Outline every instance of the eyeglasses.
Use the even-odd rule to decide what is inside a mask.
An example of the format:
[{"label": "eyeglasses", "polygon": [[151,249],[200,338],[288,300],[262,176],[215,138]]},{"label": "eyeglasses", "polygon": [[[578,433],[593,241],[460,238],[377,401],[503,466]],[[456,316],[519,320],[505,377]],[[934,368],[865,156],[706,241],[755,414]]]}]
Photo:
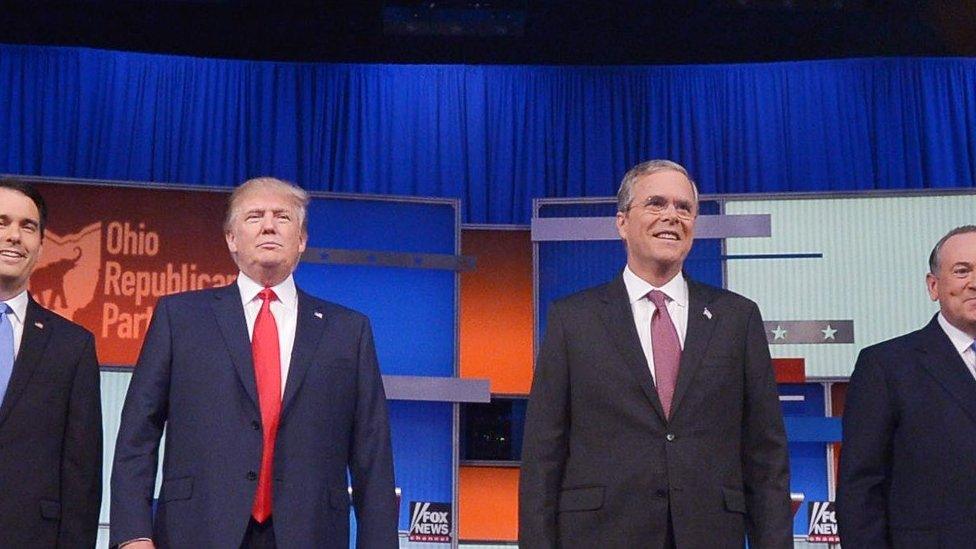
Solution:
[{"label": "eyeglasses", "polygon": [[676,200],[672,202],[667,198],[662,196],[654,195],[647,198],[642,202],[628,206],[627,210],[637,207],[641,208],[643,212],[658,215],[666,211],[669,206],[674,205],[675,215],[680,219],[685,220],[689,220],[695,217],[695,208],[692,202],[685,200]]}]

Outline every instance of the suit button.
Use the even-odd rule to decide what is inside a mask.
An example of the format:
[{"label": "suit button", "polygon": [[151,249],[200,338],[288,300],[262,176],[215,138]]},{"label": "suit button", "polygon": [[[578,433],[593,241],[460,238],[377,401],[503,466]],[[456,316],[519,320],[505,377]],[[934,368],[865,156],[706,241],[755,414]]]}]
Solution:
[{"label": "suit button", "polygon": [[251,426],[253,430],[260,430],[261,426],[260,422],[256,420],[255,420],[251,422]]},{"label": "suit button", "polygon": [[256,480],[258,476],[256,472],[252,471],[249,471],[246,476],[248,480],[252,481]]},{"label": "suit button", "polygon": [[666,489],[658,489],[655,491],[655,495],[664,498],[668,496],[668,490]]},{"label": "suit button", "polygon": [[676,435],[673,433],[667,433],[665,439],[670,442],[675,440],[676,439]]}]

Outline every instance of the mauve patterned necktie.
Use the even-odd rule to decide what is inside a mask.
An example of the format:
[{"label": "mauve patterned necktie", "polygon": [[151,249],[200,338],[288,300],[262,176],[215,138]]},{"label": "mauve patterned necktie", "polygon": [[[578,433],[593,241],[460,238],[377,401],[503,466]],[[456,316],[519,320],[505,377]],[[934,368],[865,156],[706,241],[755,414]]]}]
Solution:
[{"label": "mauve patterned necktie", "polygon": [[667,296],[659,290],[653,290],[646,295],[656,309],[651,318],[651,337],[655,376],[655,384],[666,416],[670,418],[672,402],[676,384],[681,354],[680,342],[676,329],[668,312],[666,305]]},{"label": "mauve patterned necktie", "polygon": [[281,385],[280,352],[277,326],[269,304],[278,297],[270,288],[265,288],[258,294],[262,301],[261,308],[256,318],[252,338],[252,352],[263,430],[263,445],[260,472],[251,514],[258,523],[264,522],[272,513],[272,482],[274,447],[281,405]]}]

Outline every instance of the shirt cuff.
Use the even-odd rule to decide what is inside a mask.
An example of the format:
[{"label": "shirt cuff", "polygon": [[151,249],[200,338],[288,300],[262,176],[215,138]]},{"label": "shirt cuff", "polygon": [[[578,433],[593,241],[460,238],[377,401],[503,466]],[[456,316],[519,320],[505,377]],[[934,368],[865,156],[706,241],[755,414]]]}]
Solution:
[{"label": "shirt cuff", "polygon": [[145,541],[152,542],[152,538],[137,538],[129,540],[128,540],[119,544],[117,549],[121,549],[127,546],[136,542]]}]

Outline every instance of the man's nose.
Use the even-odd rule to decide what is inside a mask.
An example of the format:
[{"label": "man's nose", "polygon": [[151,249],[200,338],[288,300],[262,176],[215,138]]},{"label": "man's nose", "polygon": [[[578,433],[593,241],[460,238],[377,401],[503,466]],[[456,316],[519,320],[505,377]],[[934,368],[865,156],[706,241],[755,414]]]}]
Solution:
[{"label": "man's nose", "polygon": [[268,213],[262,217],[261,226],[262,232],[272,232],[276,231],[276,226],[274,217],[274,213]]},{"label": "man's nose", "polygon": [[658,215],[663,220],[675,221],[678,219],[677,212],[677,205],[673,202],[669,202],[664,208]]},{"label": "man's nose", "polygon": [[19,242],[21,239],[21,235],[20,228],[13,224],[3,228],[1,237],[4,241],[15,242]]}]

